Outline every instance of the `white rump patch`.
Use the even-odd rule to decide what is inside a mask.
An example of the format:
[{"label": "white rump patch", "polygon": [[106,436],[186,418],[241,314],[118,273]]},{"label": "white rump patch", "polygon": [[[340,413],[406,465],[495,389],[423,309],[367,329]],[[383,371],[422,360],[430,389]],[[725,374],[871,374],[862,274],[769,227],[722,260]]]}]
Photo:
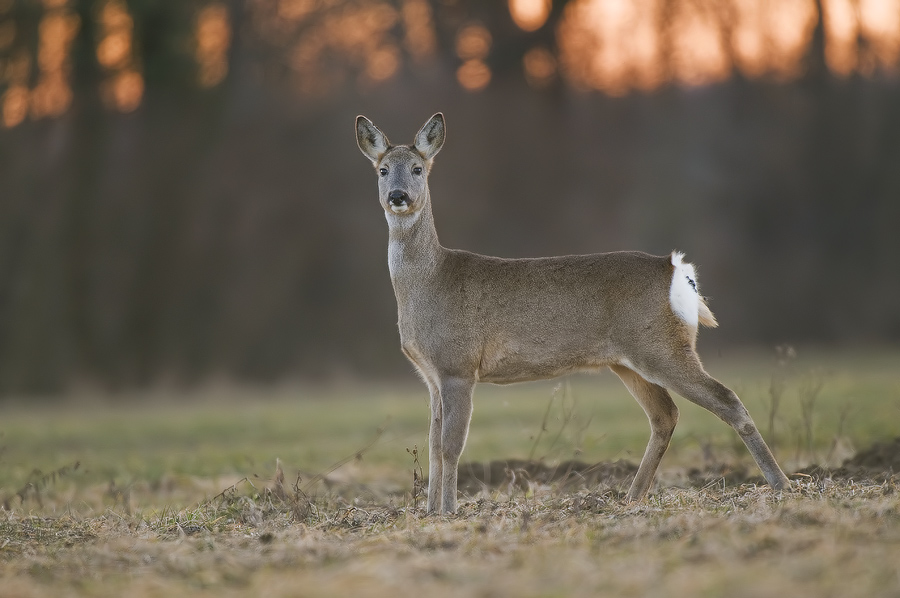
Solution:
[{"label": "white rump patch", "polygon": [[674,269],[670,290],[670,304],[674,313],[688,325],[696,328],[698,324],[700,305],[699,289],[693,264],[683,262],[684,254],[680,252],[673,252],[671,258]]}]

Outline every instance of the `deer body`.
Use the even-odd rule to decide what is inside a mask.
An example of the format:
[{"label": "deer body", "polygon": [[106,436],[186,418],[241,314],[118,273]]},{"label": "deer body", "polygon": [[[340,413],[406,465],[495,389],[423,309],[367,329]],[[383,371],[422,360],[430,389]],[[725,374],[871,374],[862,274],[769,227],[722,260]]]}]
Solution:
[{"label": "deer body", "polygon": [[678,419],[678,412],[667,387],[713,412],[737,430],[773,488],[783,488],[789,484],[737,395],[706,374],[695,351],[698,324],[716,326],[715,319],[698,292],[694,270],[678,253],[662,257],[633,252],[523,259],[504,259],[444,248],[438,243],[426,178],[444,139],[444,118],[438,113],[422,127],[411,146],[391,146],[385,135],[363,116],[357,119],[357,143],[379,172],[379,195],[389,226],[389,268],[398,306],[398,322],[402,350],[427,383],[431,398],[428,511],[455,513],[458,460],[464,447],[472,411],[472,394],[475,382],[508,383],[551,378],[573,372],[611,367],[646,412],[651,426],[651,438],[627,499],[639,500],[647,493]]},{"label": "deer body", "polygon": [[[427,276],[420,275],[408,285],[401,274],[393,279],[398,299],[401,345],[407,353],[417,355],[438,371],[457,371],[471,376],[477,381],[501,384],[551,378],[576,371],[599,369],[635,353],[634,341],[651,331],[666,326],[669,318],[668,285],[663,277],[671,279],[672,265],[668,257],[663,258],[637,253],[624,253],[556,258],[508,260],[443,249],[436,260],[421,255],[407,263],[412,267],[431,262],[437,265]],[[627,307],[640,305],[642,314],[654,314],[648,319],[618,318],[614,315],[633,313]],[[613,297],[603,292],[624,280],[632,283]],[[448,327],[446,322],[466,322],[468,326]]]}]

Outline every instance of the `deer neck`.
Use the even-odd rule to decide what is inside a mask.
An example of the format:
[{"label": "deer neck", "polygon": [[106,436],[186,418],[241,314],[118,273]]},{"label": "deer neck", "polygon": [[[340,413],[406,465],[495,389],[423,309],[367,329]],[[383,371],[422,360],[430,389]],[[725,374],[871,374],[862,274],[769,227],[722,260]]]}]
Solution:
[{"label": "deer neck", "polygon": [[429,200],[422,209],[413,214],[396,214],[385,212],[389,227],[389,242],[388,259],[391,277],[398,298],[404,289],[408,290],[425,282],[436,273],[444,249],[439,243]]}]

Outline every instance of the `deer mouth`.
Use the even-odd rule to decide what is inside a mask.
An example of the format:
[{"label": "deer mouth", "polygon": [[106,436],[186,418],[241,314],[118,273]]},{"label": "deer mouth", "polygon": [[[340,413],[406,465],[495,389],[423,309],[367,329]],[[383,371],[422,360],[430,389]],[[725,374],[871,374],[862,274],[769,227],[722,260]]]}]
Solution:
[{"label": "deer mouth", "polygon": [[391,211],[396,214],[402,214],[411,210],[411,202],[408,196],[404,194],[404,197],[391,197],[388,202],[388,206]]},{"label": "deer mouth", "polygon": [[411,202],[408,193],[399,189],[395,189],[388,194],[387,203],[392,212],[399,214],[405,213],[409,210]]}]

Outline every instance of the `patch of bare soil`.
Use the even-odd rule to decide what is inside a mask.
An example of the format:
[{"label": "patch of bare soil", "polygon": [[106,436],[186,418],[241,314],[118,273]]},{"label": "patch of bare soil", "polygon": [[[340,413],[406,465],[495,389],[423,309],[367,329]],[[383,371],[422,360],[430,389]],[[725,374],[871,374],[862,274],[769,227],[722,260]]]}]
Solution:
[{"label": "patch of bare soil", "polygon": [[[591,464],[579,461],[567,461],[553,465],[537,461],[511,459],[479,463],[462,463],[459,470],[458,488],[465,493],[472,495],[487,489],[514,490],[527,491],[531,485],[552,485],[567,489],[604,487],[621,492],[627,489],[637,470],[637,464],[624,460]],[[835,469],[813,464],[794,473],[818,479],[869,481],[880,483],[900,477],[900,436],[890,441],[876,444],[858,453]],[[765,484],[764,480],[755,468],[724,464],[704,469],[692,468],[672,479],[674,485],[701,487],[724,480],[727,485],[750,483]]]},{"label": "patch of bare soil", "polygon": [[870,480],[878,483],[882,483],[888,480],[900,477],[900,436],[890,441],[880,443],[876,443],[869,448],[844,461],[840,467],[832,469],[825,468],[814,465],[804,469],[797,473],[818,477],[845,480]]}]

